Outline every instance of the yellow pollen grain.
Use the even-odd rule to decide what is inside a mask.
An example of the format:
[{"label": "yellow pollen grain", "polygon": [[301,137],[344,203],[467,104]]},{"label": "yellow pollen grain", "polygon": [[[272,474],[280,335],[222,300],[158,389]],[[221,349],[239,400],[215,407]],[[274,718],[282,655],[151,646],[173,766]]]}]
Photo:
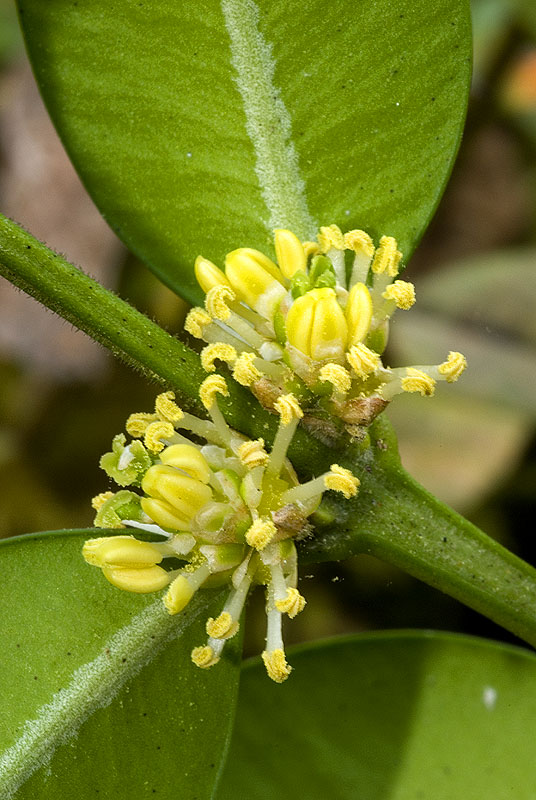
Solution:
[{"label": "yellow pollen grain", "polygon": [[285,681],[290,674],[292,667],[287,663],[283,649],[277,649],[270,652],[266,651],[262,652],[262,658],[269,677],[277,683],[281,683]]},{"label": "yellow pollen grain", "polygon": [[233,619],[230,613],[226,612],[222,612],[217,618],[208,618],[206,625],[206,632],[209,637],[217,639],[228,639],[233,637],[237,632],[239,628],[239,623]]},{"label": "yellow pollen grain", "polygon": [[209,668],[218,663],[219,657],[215,655],[214,650],[208,645],[193,648],[191,655],[191,661],[197,666],[203,669]]},{"label": "yellow pollen grain", "polygon": [[398,267],[403,254],[397,250],[397,242],[393,237],[383,236],[380,240],[379,246],[376,250],[372,264],[372,271],[377,274],[385,273],[391,277],[395,277],[398,273]]},{"label": "yellow pollen grain", "polygon": [[361,343],[352,346],[346,355],[346,357],[351,367],[360,379],[365,379],[379,368],[381,360],[379,355]]},{"label": "yellow pollen grain", "polygon": [[259,551],[265,548],[269,543],[271,541],[277,530],[275,525],[272,520],[258,518],[260,519],[255,520],[247,531],[245,535],[246,542],[252,547]]},{"label": "yellow pollen grain", "polygon": [[206,346],[201,352],[201,364],[205,371],[211,373],[215,371],[214,361],[217,359],[225,362],[229,364],[233,364],[237,357],[237,353],[235,349],[232,345],[225,343],[217,342]]},{"label": "yellow pollen grain", "polygon": [[91,503],[94,510],[99,511],[103,506],[110,498],[114,496],[114,492],[108,491],[99,494],[92,498]]},{"label": "yellow pollen grain", "polygon": [[333,225],[329,226],[325,226],[321,227],[318,235],[318,239],[320,250],[324,253],[331,249],[343,250],[345,246],[344,243],[344,237],[340,229],[337,225]]},{"label": "yellow pollen grain", "polygon": [[256,357],[255,353],[243,352],[235,362],[233,370],[233,378],[239,383],[244,386],[250,386],[262,377],[262,373],[253,363]]},{"label": "yellow pollen grain", "polygon": [[431,396],[434,394],[436,381],[432,377],[420,370],[410,367],[406,368],[406,376],[401,379],[401,384],[403,391],[410,392],[418,392],[423,396]]},{"label": "yellow pollen grain", "polygon": [[167,422],[171,424],[174,424],[178,422],[183,418],[184,414],[181,408],[174,402],[175,398],[175,394],[171,391],[167,391],[158,395],[155,402],[155,410],[161,421]]},{"label": "yellow pollen grain", "polygon": [[360,483],[359,479],[353,475],[351,471],[336,464],[332,464],[330,468],[330,472],[325,475],[324,482],[326,489],[334,490],[343,494],[346,499],[349,499],[357,494]]},{"label": "yellow pollen grain", "polygon": [[276,608],[282,613],[286,613],[291,618],[293,618],[304,609],[306,603],[305,599],[296,588],[289,587],[287,590],[287,597],[282,600],[275,601]]},{"label": "yellow pollen grain", "polygon": [[387,286],[382,295],[383,298],[394,301],[399,309],[407,310],[411,308],[415,302],[415,291],[414,286],[412,283],[400,280],[396,280],[395,282]]},{"label": "yellow pollen grain", "polygon": [[447,360],[440,365],[439,364],[438,370],[441,375],[445,376],[447,382],[455,382],[463,372],[467,366],[467,361],[465,357],[462,353],[454,351],[450,351]]},{"label": "yellow pollen grain", "polygon": [[300,420],[303,416],[303,412],[295,396],[291,393],[285,395],[281,395],[274,404],[274,409],[280,414],[281,422],[284,426],[288,425],[294,420]]},{"label": "yellow pollen grain", "polygon": [[229,394],[228,388],[224,378],[220,375],[211,375],[204,380],[200,387],[199,394],[201,400],[204,406],[207,410],[210,410],[216,401],[216,394],[220,394],[227,397]]},{"label": "yellow pollen grain", "polygon": [[139,438],[143,437],[149,425],[158,420],[158,415],[152,413],[138,412],[130,415],[126,422],[126,430],[128,434],[134,438]]},{"label": "yellow pollen grain", "polygon": [[203,308],[197,307],[191,310],[186,317],[184,324],[185,331],[195,338],[203,338],[203,329],[212,322],[212,318]]},{"label": "yellow pollen grain", "polygon": [[222,321],[227,320],[231,314],[228,304],[236,299],[236,295],[230,287],[223,285],[219,285],[210,289],[205,298],[205,306],[208,313],[215,319]]},{"label": "yellow pollen grain", "polygon": [[264,448],[265,441],[260,437],[259,439],[247,441],[240,445],[238,449],[238,455],[240,460],[243,465],[250,469],[265,465],[268,459],[268,455]]},{"label": "yellow pollen grain", "polygon": [[358,254],[362,254],[369,258],[372,258],[374,251],[374,246],[371,237],[365,232],[361,230],[352,230],[344,233],[344,244],[345,248],[353,251]]},{"label": "yellow pollen grain", "polygon": [[161,420],[150,424],[147,428],[144,437],[144,443],[148,450],[154,453],[158,453],[162,451],[165,446],[161,439],[170,440],[173,436],[175,432],[173,425],[169,422]]},{"label": "yellow pollen grain", "polygon": [[343,367],[337,364],[331,363],[323,366],[319,373],[320,380],[331,383],[338,392],[345,394],[351,389],[351,377],[349,372]]}]

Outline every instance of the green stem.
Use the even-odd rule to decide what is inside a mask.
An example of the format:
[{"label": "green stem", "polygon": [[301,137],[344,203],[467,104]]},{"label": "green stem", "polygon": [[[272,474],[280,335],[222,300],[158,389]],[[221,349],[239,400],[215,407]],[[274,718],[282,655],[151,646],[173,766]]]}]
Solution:
[{"label": "green stem", "polygon": [[[371,427],[372,443],[370,447],[351,446],[335,453],[301,430],[297,430],[290,453],[294,465],[305,478],[325,471],[334,460],[354,470],[361,480],[360,494],[353,502],[330,497],[317,515],[317,535],[302,544],[302,556],[309,560],[341,559],[357,553],[370,553],[396,565],[477,610],[536,646],[536,571],[426,492],[402,469],[398,457],[396,440],[387,420],[381,418]],[[82,330],[147,377],[178,391],[189,407],[199,412],[198,387],[205,376],[196,353],[15,224],[0,215],[0,274]],[[229,380],[230,398],[221,406],[229,423],[249,436],[261,436],[272,442],[276,427],[274,416],[265,412],[246,390]]]}]

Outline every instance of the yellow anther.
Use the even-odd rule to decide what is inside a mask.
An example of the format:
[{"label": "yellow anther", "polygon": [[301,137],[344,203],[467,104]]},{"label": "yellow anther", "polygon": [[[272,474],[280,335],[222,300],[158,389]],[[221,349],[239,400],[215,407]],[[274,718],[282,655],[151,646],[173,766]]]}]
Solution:
[{"label": "yellow anther", "polygon": [[248,248],[241,248],[231,252],[226,256],[225,269],[227,277],[238,297],[252,308],[265,315],[271,312],[286,293],[284,286],[282,285],[283,277],[276,265],[259,252]]},{"label": "yellow anther", "polygon": [[205,294],[209,292],[212,287],[221,285],[230,286],[224,272],[209,260],[201,256],[197,256],[195,263],[194,268],[196,278],[201,288]]},{"label": "yellow anther", "polygon": [[209,668],[218,663],[220,659],[209,645],[196,647],[192,650],[191,657],[192,662],[197,666],[203,669]]},{"label": "yellow anther", "polygon": [[175,433],[173,425],[169,422],[163,421],[158,421],[156,422],[152,422],[146,429],[144,437],[144,443],[148,450],[154,453],[159,453],[164,449],[165,445],[161,440],[171,440]]},{"label": "yellow anther", "polygon": [[285,681],[290,674],[292,667],[287,663],[283,649],[277,649],[270,652],[266,651],[262,652],[262,658],[269,677],[277,683],[281,683]]},{"label": "yellow anther", "polygon": [[255,520],[247,531],[245,535],[246,542],[252,547],[258,550],[264,549],[270,542],[277,531],[275,524],[271,520],[259,518]]},{"label": "yellow anther", "polygon": [[303,416],[303,412],[295,396],[291,393],[280,396],[274,404],[274,409],[279,413],[282,425],[286,426],[290,424],[292,421],[301,419]]},{"label": "yellow anther", "polygon": [[115,586],[123,590],[135,593],[147,593],[159,591],[169,584],[169,573],[157,565],[145,568],[104,567],[102,571],[107,580]]},{"label": "yellow anther", "polygon": [[205,484],[209,482],[211,473],[208,463],[200,451],[194,445],[182,444],[176,444],[168,447],[160,454],[160,461],[164,464],[179,469],[184,472],[190,477],[200,481]]},{"label": "yellow anther", "polygon": [[345,394],[351,389],[351,377],[349,372],[343,367],[337,364],[326,364],[320,369],[319,376],[321,381],[326,381],[332,384],[337,392]]},{"label": "yellow anther", "polygon": [[307,260],[320,252],[320,245],[316,242],[307,241],[303,243],[303,247],[306,259]]},{"label": "yellow anther", "polygon": [[175,398],[175,394],[171,391],[167,391],[158,395],[155,402],[155,410],[160,420],[170,423],[173,425],[182,419],[184,415],[182,409],[174,402]]},{"label": "yellow anther", "polygon": [[85,542],[82,552],[86,561],[92,565],[102,567],[111,566],[126,568],[146,568],[160,563],[163,556],[159,549],[149,542],[144,542],[131,536],[115,536],[98,539],[92,539]]},{"label": "yellow anther", "polygon": [[438,368],[439,373],[445,377],[447,382],[455,382],[460,376],[467,366],[467,361],[464,355],[458,352],[450,351],[448,357],[447,361],[443,362]]},{"label": "yellow anther", "polygon": [[156,464],[148,469],[142,481],[142,489],[149,496],[141,499],[142,509],[158,524],[165,528],[178,529],[184,529],[199,510],[212,499],[212,490],[208,485],[179,471],[175,467],[163,464]]},{"label": "yellow anther", "polygon": [[211,375],[204,380],[200,387],[199,393],[201,401],[206,409],[210,410],[216,401],[216,395],[220,394],[227,397],[229,394],[228,388],[224,378],[219,375]]},{"label": "yellow anther", "polygon": [[94,510],[99,511],[106,502],[112,497],[113,497],[114,493],[110,491],[108,491],[99,494],[92,498],[91,503]]},{"label": "yellow anther", "polygon": [[238,447],[238,455],[241,463],[249,469],[265,465],[268,459],[268,455],[264,448],[265,441],[260,437],[259,439],[247,441]]},{"label": "yellow anther", "polygon": [[179,575],[171,584],[163,599],[164,604],[170,615],[174,615],[181,612],[190,601],[196,591],[184,575]]},{"label": "yellow anther", "polygon": [[254,362],[257,357],[255,353],[243,352],[235,362],[233,370],[233,378],[239,383],[244,386],[250,386],[262,377],[262,373],[254,364]]},{"label": "yellow anther", "polygon": [[204,309],[197,307],[191,310],[186,317],[184,324],[185,331],[195,338],[203,338],[203,331],[205,327],[212,323],[212,318]]},{"label": "yellow anther", "polygon": [[287,588],[287,596],[282,600],[277,600],[275,603],[277,609],[282,613],[286,613],[291,618],[293,618],[304,609],[306,603],[305,599],[296,588]]},{"label": "yellow anther", "polygon": [[217,342],[206,346],[200,353],[202,366],[207,372],[211,373],[215,371],[214,361],[217,359],[225,362],[229,364],[233,364],[237,357],[237,352],[233,346],[225,343]]},{"label": "yellow anther", "polygon": [[299,270],[306,271],[306,258],[304,248],[300,240],[290,230],[282,229],[274,230],[275,247],[277,258],[282,274],[289,280]]},{"label": "yellow anther", "polygon": [[229,612],[223,612],[216,618],[208,618],[206,625],[206,632],[209,637],[217,639],[228,639],[233,637],[237,632],[239,628],[239,622],[234,620]]},{"label": "yellow anther", "polygon": [[380,240],[379,246],[376,250],[372,264],[372,271],[377,274],[385,273],[391,277],[395,277],[398,273],[398,268],[402,255],[397,248],[397,242],[393,237],[383,236]]},{"label": "yellow anther", "polygon": [[351,471],[336,464],[332,464],[330,468],[330,472],[325,475],[324,480],[324,484],[327,489],[333,490],[342,493],[346,499],[349,499],[357,494],[360,483],[359,479],[353,475]]},{"label": "yellow anther", "polygon": [[370,375],[374,373],[381,366],[381,360],[379,355],[361,343],[352,346],[346,355],[348,362],[358,377],[364,380]]},{"label": "yellow anther", "polygon": [[288,312],[285,324],[289,344],[307,356],[317,361],[342,359],[347,340],[348,330],[344,314],[337,300],[334,290],[330,288],[318,288],[310,291],[295,300]]},{"label": "yellow anther", "polygon": [[415,302],[415,291],[414,286],[412,283],[400,280],[396,280],[395,282],[387,286],[382,295],[383,298],[394,301],[399,309],[407,310],[411,308]]},{"label": "yellow anther", "polygon": [[345,314],[348,326],[348,343],[350,346],[361,342],[367,335],[369,331],[373,313],[373,307],[372,300],[368,287],[363,283],[359,282],[354,285],[350,291],[345,311]]},{"label": "yellow anther", "polygon": [[216,285],[209,290],[205,298],[205,306],[207,311],[213,318],[222,321],[229,319],[231,313],[228,305],[236,299],[236,295],[230,286],[226,285]]},{"label": "yellow anther", "polygon": [[349,231],[344,234],[344,245],[346,249],[352,250],[356,253],[364,256],[372,259],[374,252],[374,246],[371,237],[365,232],[357,229]]},{"label": "yellow anther", "polygon": [[126,432],[134,438],[139,438],[143,437],[149,425],[158,420],[158,415],[150,413],[138,412],[139,413],[134,413],[129,416],[126,422]]},{"label": "yellow anther", "polygon": [[339,250],[343,250],[345,246],[344,241],[344,237],[340,229],[337,225],[333,224],[333,225],[321,227],[318,236],[318,240],[321,251],[324,253],[333,248]]},{"label": "yellow anther", "polygon": [[406,376],[401,379],[401,385],[403,390],[407,392],[418,392],[424,396],[433,396],[435,389],[435,380],[429,375],[424,372],[409,366],[406,370]]}]

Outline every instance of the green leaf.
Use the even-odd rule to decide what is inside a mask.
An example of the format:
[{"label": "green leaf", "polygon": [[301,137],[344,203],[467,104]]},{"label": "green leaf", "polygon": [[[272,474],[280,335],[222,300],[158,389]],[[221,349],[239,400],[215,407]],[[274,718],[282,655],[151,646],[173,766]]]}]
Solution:
[{"label": "green leaf", "polygon": [[59,797],[111,797],[123,800],[145,796],[210,799],[226,746],[237,688],[238,658],[232,647],[215,670],[202,671],[190,664],[190,648],[203,642],[205,617],[221,605],[220,593],[206,592],[182,615],[170,618],[159,599],[121,592],[108,584],[97,569],[90,568],[81,560],[81,545],[93,530],[32,535],[2,542],[0,546],[2,626],[0,632],[3,704],[0,720],[0,796],[6,800],[16,791],[17,800],[55,800]]},{"label": "green leaf", "polygon": [[436,206],[452,166],[464,118],[471,62],[469,8],[466,0],[398,0],[396,7],[388,0],[347,4],[291,0],[210,0],[200,5],[158,0],[149,3],[55,0],[18,0],[21,19],[35,73],[51,115],[73,161],[99,208],[119,236],[167,283],[192,301],[200,300],[191,265],[199,253],[220,262],[226,252],[243,244],[268,249],[274,227],[289,227],[304,239],[314,237],[317,225],[337,222],[345,228],[361,227],[376,237],[386,233],[397,237],[406,256],[411,253]]},{"label": "green leaf", "polygon": [[217,800],[274,800],[283,796],[319,800],[334,796],[339,800],[408,800],[418,798],[479,800],[483,798],[531,800],[536,780],[534,741],[536,733],[536,658],[528,652],[467,637],[440,634],[399,632],[347,638],[294,650],[289,657],[296,670],[282,687],[270,684],[258,659],[243,669],[236,727]]}]

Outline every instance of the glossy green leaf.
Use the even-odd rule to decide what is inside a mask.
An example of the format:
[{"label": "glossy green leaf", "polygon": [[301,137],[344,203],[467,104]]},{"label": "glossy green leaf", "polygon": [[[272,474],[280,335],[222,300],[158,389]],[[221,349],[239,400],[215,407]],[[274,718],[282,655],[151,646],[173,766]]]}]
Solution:
[{"label": "glossy green leaf", "polygon": [[452,800],[457,797],[466,800],[532,800],[536,778],[534,743],[536,732],[536,657],[525,651],[472,638],[440,634],[402,632],[354,637],[301,648],[289,654],[295,670],[283,686],[270,685],[258,660],[243,669],[236,725],[228,760],[217,800],[275,800],[283,797],[348,800]]},{"label": "glossy green leaf", "polygon": [[0,715],[0,796],[6,800],[16,792],[17,800],[95,797],[129,800],[140,797],[210,798],[226,745],[237,690],[238,658],[232,647],[215,670],[201,671],[190,664],[190,649],[205,639],[204,623],[208,614],[222,603],[218,593],[205,593],[180,617],[169,617],[159,598],[123,593],[108,584],[99,572],[83,563],[80,551],[83,541],[94,530],[37,535],[4,541],[0,546],[2,624],[0,630],[2,661],[2,705]]},{"label": "glossy green leaf", "polygon": [[99,208],[117,233],[162,279],[190,300],[200,299],[192,274],[193,259],[200,253],[219,262],[227,251],[245,244],[267,250],[275,227],[290,227],[303,238],[314,237],[317,225],[335,222],[346,228],[362,227],[377,237],[385,232],[398,238],[406,257],[414,249],[439,199],[455,155],[464,117],[471,61],[469,12],[467,0],[411,0],[341,3],[290,0],[209,0],[201,4],[156,0],[150,3],[56,0],[19,0],[21,19],[34,69],[48,108],[73,161]]}]

